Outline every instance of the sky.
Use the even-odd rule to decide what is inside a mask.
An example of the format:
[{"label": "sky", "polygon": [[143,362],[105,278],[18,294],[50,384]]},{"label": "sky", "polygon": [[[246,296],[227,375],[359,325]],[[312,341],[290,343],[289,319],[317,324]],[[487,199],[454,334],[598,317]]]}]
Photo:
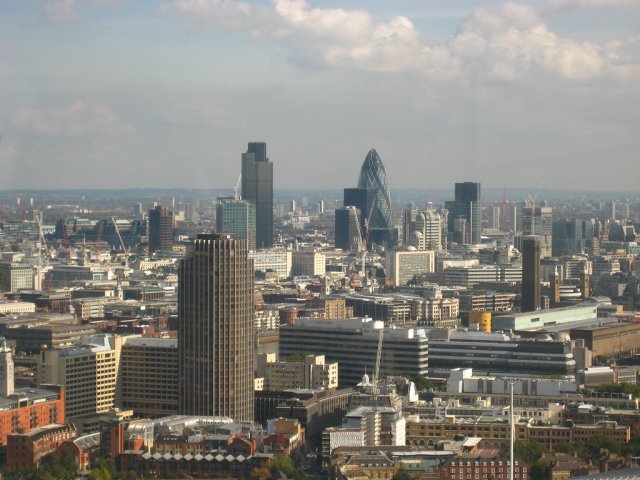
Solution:
[{"label": "sky", "polygon": [[640,0],[543,0],[524,2],[449,0],[12,0],[0,2],[0,189],[144,188],[233,188],[240,173],[240,159],[249,141],[267,141],[276,188],[341,188],[356,185],[361,164],[370,148],[376,148],[385,164],[390,188],[444,188],[458,181],[477,181],[488,187],[640,191]]}]

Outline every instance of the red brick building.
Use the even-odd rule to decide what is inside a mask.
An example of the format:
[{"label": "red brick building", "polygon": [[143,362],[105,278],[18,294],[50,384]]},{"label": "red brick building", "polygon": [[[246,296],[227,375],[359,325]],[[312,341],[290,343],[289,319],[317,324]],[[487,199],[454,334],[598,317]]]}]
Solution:
[{"label": "red brick building", "polygon": [[9,397],[0,397],[0,446],[5,446],[9,435],[15,433],[27,433],[34,429],[52,424],[63,424],[65,420],[64,399],[64,390],[56,386],[47,386],[46,390],[41,388],[25,388],[17,389]]},{"label": "red brick building", "polygon": [[77,430],[73,424],[54,424],[36,428],[27,433],[21,433],[9,434],[7,442],[7,468],[26,467],[37,467],[42,457],[57,450],[63,442],[76,436]]},{"label": "red brick building", "polygon": [[63,442],[58,449],[59,453],[68,452],[73,456],[80,473],[88,473],[91,462],[100,455],[100,433],[97,432],[76,437]]},{"label": "red brick building", "polygon": [[[440,468],[441,478],[445,480],[508,480],[509,476],[510,464],[509,460],[498,458],[475,458],[469,459],[459,458],[445,461]],[[514,479],[519,480],[528,480],[530,472],[528,465],[515,461],[514,466]]]},{"label": "red brick building", "polygon": [[591,425],[577,425],[571,426],[549,425],[532,425],[527,428],[527,438],[537,441],[546,449],[553,451],[558,443],[565,442],[573,444],[578,440],[586,440],[599,433],[604,434],[616,441],[624,443],[629,443],[631,436],[631,430],[629,426],[618,425],[616,421],[601,421]]}]

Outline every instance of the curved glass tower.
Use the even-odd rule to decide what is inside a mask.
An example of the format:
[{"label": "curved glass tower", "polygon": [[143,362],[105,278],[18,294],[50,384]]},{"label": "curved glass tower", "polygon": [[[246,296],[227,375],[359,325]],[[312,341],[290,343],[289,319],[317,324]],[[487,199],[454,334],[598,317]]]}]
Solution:
[{"label": "curved glass tower", "polygon": [[362,189],[366,189],[373,192],[373,198],[371,199],[370,210],[367,212],[369,220],[369,227],[372,232],[384,230],[387,233],[391,227],[391,211],[390,198],[386,173],[385,168],[380,157],[375,149],[371,149],[368,153],[361,168],[358,184],[358,188]]}]

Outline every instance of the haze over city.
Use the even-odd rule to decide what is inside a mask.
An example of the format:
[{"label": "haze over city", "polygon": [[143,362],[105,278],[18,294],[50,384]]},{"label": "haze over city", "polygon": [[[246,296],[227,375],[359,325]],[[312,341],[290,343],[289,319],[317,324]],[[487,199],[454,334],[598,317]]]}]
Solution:
[{"label": "haze over city", "polygon": [[232,188],[239,173],[239,156],[248,141],[268,141],[276,188],[340,188],[356,177],[366,151],[375,146],[385,164],[391,188],[445,188],[460,180],[476,180],[486,186],[583,190],[637,190],[640,57],[640,2],[633,0],[555,0],[516,3],[459,1],[331,2],[284,0],[249,2],[222,0],[131,1],[123,0],[53,0],[4,2],[0,6],[0,188],[118,188],[141,187]]}]

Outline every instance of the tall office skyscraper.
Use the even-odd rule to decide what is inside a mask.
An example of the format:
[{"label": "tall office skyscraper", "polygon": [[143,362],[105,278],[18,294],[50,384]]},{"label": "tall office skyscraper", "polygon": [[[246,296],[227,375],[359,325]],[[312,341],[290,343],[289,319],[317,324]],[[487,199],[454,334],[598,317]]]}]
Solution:
[{"label": "tall office skyscraper", "polygon": [[522,311],[527,312],[539,310],[540,304],[540,242],[538,236],[527,236],[523,238],[522,245]]},{"label": "tall office skyscraper", "polygon": [[178,308],[180,321],[178,328],[179,413],[191,415],[228,416],[236,420],[252,420],[254,409],[253,399],[254,315],[253,288],[253,261],[249,257],[246,241],[236,239],[228,235],[200,234],[186,257],[180,262]]},{"label": "tall office skyscraper", "polygon": [[448,230],[453,240],[462,244],[476,244],[481,242],[481,219],[480,215],[481,209],[480,203],[481,199],[481,183],[467,182],[455,184],[455,200],[446,202],[446,206],[449,211],[448,222]]},{"label": "tall office skyscraper", "polygon": [[266,143],[260,142],[250,142],[247,152],[242,154],[242,198],[255,204],[256,208],[256,248],[269,248],[273,246],[273,165],[266,156]]},{"label": "tall office skyscraper", "polygon": [[391,238],[391,215],[390,196],[385,168],[379,155],[375,149],[370,149],[365,159],[361,168],[358,184],[358,189],[365,189],[372,193],[373,195],[366,211],[366,220],[368,220],[370,233],[369,237],[371,242],[382,244],[388,243]]},{"label": "tall office skyscraper", "polygon": [[221,197],[217,199],[216,216],[216,232],[231,234],[240,239],[247,240],[248,247],[251,251],[255,248],[256,226],[256,208],[254,204],[245,200],[239,200],[232,197]]},{"label": "tall office skyscraper", "polygon": [[148,226],[149,224],[148,239],[148,247],[149,253],[161,250],[171,250],[173,242],[173,213],[165,207],[159,205],[149,211]]},{"label": "tall office skyscraper", "polygon": [[360,247],[361,235],[361,231],[358,229],[360,212],[358,208],[353,205],[335,209],[335,244],[336,248],[340,248],[346,251],[355,251]]},{"label": "tall office skyscraper", "polygon": [[523,235],[534,235],[540,237],[541,257],[544,258],[552,256],[552,236],[553,214],[553,209],[545,202],[538,206],[528,202],[522,205],[522,231]]}]

